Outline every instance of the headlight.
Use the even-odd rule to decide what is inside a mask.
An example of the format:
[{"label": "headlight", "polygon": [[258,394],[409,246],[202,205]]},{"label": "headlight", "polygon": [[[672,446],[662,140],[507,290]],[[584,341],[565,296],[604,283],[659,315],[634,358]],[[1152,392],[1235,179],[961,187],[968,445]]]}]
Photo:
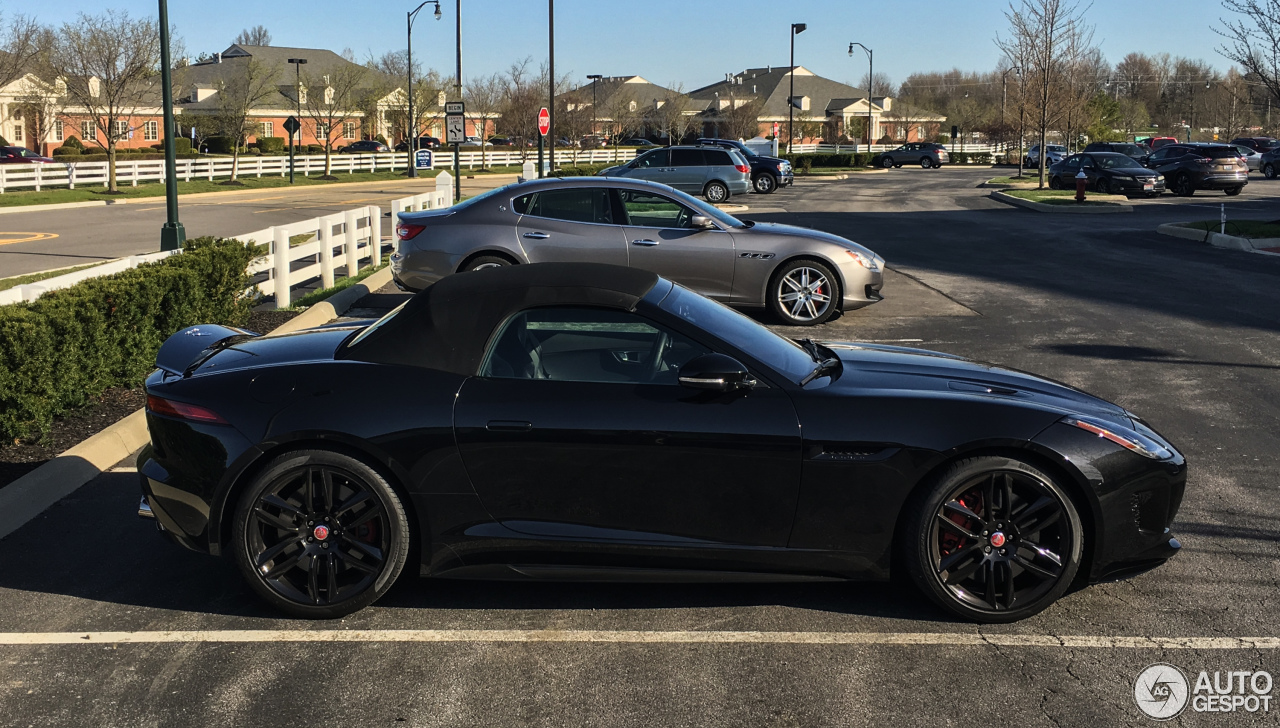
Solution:
[{"label": "headlight", "polygon": [[1085,416],[1071,416],[1063,418],[1062,422],[1085,430],[1143,456],[1153,459],[1162,460],[1172,457],[1173,453],[1163,444],[1132,429],[1107,421]]},{"label": "headlight", "polygon": [[868,256],[859,252],[850,250],[845,251],[858,262],[862,266],[872,272],[880,272],[880,266],[876,257],[872,256]]}]

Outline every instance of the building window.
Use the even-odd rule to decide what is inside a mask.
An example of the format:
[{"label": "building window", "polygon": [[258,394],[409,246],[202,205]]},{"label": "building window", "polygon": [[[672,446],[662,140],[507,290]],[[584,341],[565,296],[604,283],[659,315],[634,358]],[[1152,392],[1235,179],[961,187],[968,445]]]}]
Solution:
[{"label": "building window", "polygon": [[144,131],[144,140],[149,141],[156,141],[158,138],[158,122],[154,120],[150,120],[145,122],[143,127]]},{"label": "building window", "polygon": [[355,122],[344,122],[343,129],[343,139],[353,140],[357,138],[356,134],[357,130]]},{"label": "building window", "polygon": [[122,140],[127,138],[129,133],[129,123],[124,120],[117,120],[115,123],[115,133],[114,135],[117,140]]},{"label": "building window", "polygon": [[96,140],[97,136],[96,120],[87,120],[81,122],[81,132],[84,140]]},{"label": "building window", "polygon": [[22,142],[24,129],[22,124],[15,124],[13,128],[13,133],[12,137],[13,141],[18,142]]},{"label": "building window", "polygon": [[268,121],[259,123],[259,138],[274,137],[274,127],[273,122]]},{"label": "building window", "polygon": [[329,125],[324,123],[316,122],[316,137],[317,141],[324,141],[328,139],[329,133]]},{"label": "building window", "polygon": [[55,120],[53,124],[53,130],[54,140],[59,142],[64,141],[64,122],[60,120]]},{"label": "building window", "polygon": [[332,105],[334,97],[334,90],[330,87],[326,87],[324,94],[324,103],[327,105]]},{"label": "building window", "polygon": [[298,92],[298,100],[300,104],[306,104],[307,100],[306,89],[299,87]]}]

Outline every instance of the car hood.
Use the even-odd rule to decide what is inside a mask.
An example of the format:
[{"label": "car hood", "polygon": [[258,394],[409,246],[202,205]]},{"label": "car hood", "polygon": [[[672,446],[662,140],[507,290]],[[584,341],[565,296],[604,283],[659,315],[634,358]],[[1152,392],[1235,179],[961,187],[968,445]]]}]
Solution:
[{"label": "car hood", "polygon": [[199,364],[191,373],[196,376],[252,368],[258,368],[284,364],[319,361],[332,361],[336,350],[353,332],[369,322],[362,322],[356,325],[331,326],[286,333],[241,339],[219,350]]},{"label": "car hood", "polygon": [[735,236],[742,235],[782,235],[792,237],[801,237],[837,245],[879,259],[875,253],[864,246],[839,236],[819,230],[778,223],[753,221],[752,227],[746,228],[736,228],[731,231]]},{"label": "car hood", "polygon": [[821,342],[838,355],[844,365],[844,371],[831,386],[862,394],[868,390],[934,392],[945,395],[1000,399],[1025,406],[1056,409],[1068,414],[1091,415],[1133,428],[1130,413],[1121,407],[1062,383],[1024,372],[930,350],[855,342]]}]

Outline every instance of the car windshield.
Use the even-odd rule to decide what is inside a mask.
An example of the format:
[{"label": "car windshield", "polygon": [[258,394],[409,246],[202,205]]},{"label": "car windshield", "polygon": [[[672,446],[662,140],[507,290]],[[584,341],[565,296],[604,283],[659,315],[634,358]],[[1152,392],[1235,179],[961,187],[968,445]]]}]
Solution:
[{"label": "car windshield", "polygon": [[1137,145],[1131,144],[1126,145],[1119,145],[1112,148],[1112,151],[1128,155],[1140,155],[1145,154],[1144,150]]},{"label": "car windshield", "polygon": [[721,339],[795,382],[799,382],[813,371],[816,365],[812,356],[796,342],[781,336],[735,310],[697,294],[676,284],[659,305],[661,309],[685,320]]},{"label": "car windshield", "polygon": [[1105,169],[1125,169],[1134,168],[1143,169],[1142,165],[1130,157],[1122,154],[1100,154],[1093,157],[1098,167]]},{"label": "car windshield", "polygon": [[1067,149],[1063,146],[1057,145],[1048,145],[1046,148],[1048,152],[1054,152],[1065,153]]}]

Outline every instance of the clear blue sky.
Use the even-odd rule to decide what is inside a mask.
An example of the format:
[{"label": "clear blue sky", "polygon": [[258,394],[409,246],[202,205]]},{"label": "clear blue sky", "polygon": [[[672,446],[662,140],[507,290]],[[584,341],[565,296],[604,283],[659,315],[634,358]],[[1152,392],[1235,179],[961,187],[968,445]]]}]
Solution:
[{"label": "clear blue sky", "polygon": [[[1009,4],[1000,0],[804,0],[789,2],[749,0],[557,0],[556,5],[556,70],[585,81],[585,74],[637,74],[662,85],[683,82],[686,91],[722,79],[725,73],[755,66],[788,64],[788,24],[805,21],[809,29],[796,39],[796,62],[819,74],[852,83],[866,72],[866,55],[847,56],[848,42],[859,41],[875,50],[876,67],[898,84],[911,72],[949,69],[988,70],[998,61],[994,35],[1007,26],[1002,14]],[[405,13],[418,1],[254,0],[170,0],[170,16],[192,55],[223,50],[242,28],[262,23],[271,31],[275,45],[354,50],[358,59],[405,47]],[[1214,51],[1219,37],[1210,30],[1224,13],[1218,0],[1095,0],[1087,14],[1096,27],[1095,38],[1112,64],[1131,51],[1162,52],[1202,59],[1224,71],[1229,64]],[[463,72],[466,77],[502,71],[514,60],[531,55],[535,66],[547,57],[547,3],[543,0],[462,0]],[[415,26],[415,54],[428,66],[451,74],[454,62],[454,0],[442,0],[444,18],[437,23],[425,7]],[[89,13],[108,5],[154,15],[155,3],[82,2],[78,5],[31,6],[42,22],[61,23],[82,9]]]}]

